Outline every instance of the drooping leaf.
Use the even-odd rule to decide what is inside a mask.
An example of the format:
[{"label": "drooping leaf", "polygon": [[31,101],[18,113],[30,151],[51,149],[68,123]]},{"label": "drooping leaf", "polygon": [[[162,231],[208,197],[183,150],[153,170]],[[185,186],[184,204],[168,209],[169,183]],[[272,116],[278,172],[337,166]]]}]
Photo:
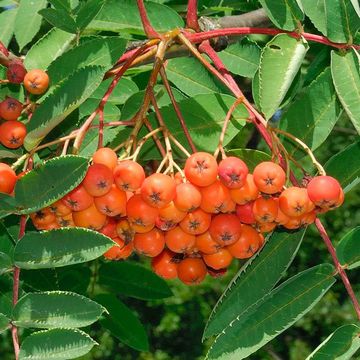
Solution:
[{"label": "drooping leaf", "polygon": [[15,28],[14,32],[18,45],[19,43],[20,51],[26,45],[33,39],[40,29],[42,17],[37,12],[42,9],[46,6],[47,0],[34,0],[32,1],[21,1],[19,4],[18,10],[15,22]]},{"label": "drooping leaf", "polygon": [[[218,334],[236,318],[246,318],[247,312],[255,302],[271,291],[276,284],[282,277],[293,260],[301,244],[305,231],[302,230],[294,234],[283,232],[274,232],[267,241],[263,249],[256,255],[252,259],[248,260],[231,281],[213,309],[205,328],[203,337],[208,337]],[[271,271],[268,270],[271,266]]]},{"label": "drooping leaf", "polygon": [[360,153],[360,141],[357,142],[348,146],[342,151],[336,154],[329,159],[326,163],[324,167],[328,175],[335,177],[340,183],[344,189],[345,193],[349,191],[360,183],[360,157],[354,155]]},{"label": "drooping leaf", "polygon": [[[336,96],[335,90],[331,83],[331,76],[330,69],[328,68],[318,76],[290,106],[282,118],[280,127],[284,130],[299,138],[303,141],[313,150],[317,149],[327,138],[342,112],[341,107]],[[294,155],[295,150],[289,152]]]},{"label": "drooping leaf", "polygon": [[218,53],[219,56],[228,70],[237,75],[252,78],[257,70],[259,66],[261,50],[256,43],[255,43],[245,39],[241,41],[231,45],[224,50]]},{"label": "drooping leaf", "polygon": [[302,0],[302,3],[305,13],[310,19],[316,28],[332,41],[340,43],[345,43],[352,40],[357,30],[360,26],[360,21],[355,9],[352,5],[350,1],[344,0],[318,0],[315,7],[313,0]]},{"label": "drooping leaf", "polygon": [[255,167],[261,162],[264,161],[268,161],[271,157],[270,155],[262,151],[251,149],[231,149],[228,154],[234,156],[235,156],[243,160],[246,164],[250,172],[252,172]]},{"label": "drooping leaf", "polygon": [[16,266],[25,269],[35,269],[59,267],[90,261],[97,258],[107,251],[111,247],[115,244],[107,237],[97,232],[82,228],[62,228],[54,230],[42,232],[29,232],[16,244],[14,255],[14,261]]},{"label": "drooping leaf", "polygon": [[99,12],[103,6],[104,4],[104,0],[88,0],[87,2],[83,4],[77,13],[76,20],[76,25],[79,30],[82,30],[86,28],[86,27],[94,18]]},{"label": "drooping leaf", "polygon": [[191,58],[178,58],[169,60],[166,69],[166,73],[168,78],[176,87],[189,96],[195,96],[199,94],[214,93],[229,93],[223,85],[211,75],[208,71],[197,59]]},{"label": "drooping leaf", "polygon": [[88,66],[98,65],[109,69],[116,61],[124,51],[126,43],[123,39],[116,37],[110,37],[108,38],[95,38],[90,40],[75,47],[68,51],[51,63],[48,69],[48,73],[53,85],[56,86],[76,70]]},{"label": "drooping leaf", "polygon": [[112,335],[119,339],[123,343],[139,351],[149,351],[149,345],[147,335],[144,327],[131,309],[130,309],[122,302],[113,295],[109,294],[101,294],[96,297],[96,301],[105,306],[109,313],[105,318],[100,320],[101,325],[105,328],[110,331]]},{"label": "drooping leaf", "polygon": [[14,32],[15,23],[17,12],[17,8],[9,10],[0,13],[0,38],[3,44],[7,47],[10,42]]},{"label": "drooping leaf", "polygon": [[27,150],[33,149],[50,131],[64,120],[67,116],[84,102],[93,92],[99,85],[106,70],[103,66],[87,66],[78,70],[68,77],[59,87],[55,89],[53,93],[45,98],[44,102],[38,107],[31,120],[28,126],[28,133],[23,144]]},{"label": "drooping leaf", "polygon": [[75,35],[56,28],[53,28],[36,42],[31,48],[27,54],[24,63],[28,70],[35,69],[47,69],[50,63],[63,53],[68,48],[72,41],[75,37]]},{"label": "drooping leaf", "polygon": [[285,34],[281,34],[274,37],[271,41],[267,43],[262,52],[259,70],[259,101],[261,110],[265,115],[268,120],[276,111],[283,100],[301,66],[303,60],[308,49],[308,45],[304,39],[295,39]]},{"label": "drooping leaf", "polygon": [[239,318],[234,318],[232,322],[222,332],[217,338],[207,354],[207,359],[216,359],[239,360],[246,358],[284,331],[302,317],[315,306],[335,281],[333,276],[334,268],[331,264],[322,264],[306,270],[294,276],[276,288],[270,293],[264,297],[259,305],[253,307],[253,311],[245,319]]},{"label": "drooping leaf", "polygon": [[70,33],[76,34],[77,30],[77,27],[74,18],[66,11],[62,9],[59,9],[47,8],[40,11],[39,12],[44,18],[47,21],[52,25],[57,28]]},{"label": "drooping leaf", "polygon": [[13,311],[13,315],[12,319],[14,324],[19,327],[36,328],[78,328],[87,326],[97,321],[103,312],[106,311],[104,307],[93,301],[85,297],[75,293],[58,291],[49,292],[29,293],[20,298]]},{"label": "drooping leaf", "polygon": [[353,51],[350,51],[345,54],[340,54],[332,50],[331,55],[331,69],[332,77],[336,92],[342,105],[357,131],[360,133],[360,81],[359,60]]},{"label": "drooping leaf", "polygon": [[12,269],[12,267],[13,267],[11,258],[6,254],[2,252],[0,252],[0,276]]},{"label": "drooping leaf", "polygon": [[78,185],[82,180],[86,173],[88,165],[88,159],[78,156],[67,155],[51,159],[43,164],[24,175],[16,184],[15,189],[15,199],[17,203],[19,213],[29,214],[47,206],[59,199]]},{"label": "drooping leaf", "polygon": [[356,268],[360,266],[360,227],[356,227],[349,232],[341,239],[336,248],[336,253],[337,253],[340,264],[345,265],[350,269]]},{"label": "drooping leaf", "polygon": [[335,331],[316,348],[305,360],[330,360],[334,359],[341,360],[348,360],[352,359],[352,357],[360,347],[360,339],[359,337],[360,329],[357,325],[353,324],[349,324],[340,327]]},{"label": "drooping leaf", "polygon": [[32,334],[24,339],[20,349],[19,360],[47,360],[51,359],[56,360],[67,360],[77,358],[86,354],[97,344],[89,335],[82,331],[74,329],[50,329],[52,330],[39,331]]},{"label": "drooping leaf", "polygon": [[3,158],[17,158],[21,156],[22,154],[22,150],[20,149],[11,149],[7,148],[0,144],[0,159]]},{"label": "drooping leaf", "polygon": [[[94,20],[89,24],[88,29],[94,30],[118,32],[127,31],[136,34],[144,34],[144,32],[136,3],[132,0],[122,0],[121,4],[116,0],[108,0]],[[145,4],[150,22],[155,29],[160,32],[164,32],[176,28],[181,28],[185,25],[183,21],[176,11],[164,5],[149,2]]]},{"label": "drooping leaf", "polygon": [[6,318],[8,317],[1,313],[0,314],[0,334],[6,330],[10,327],[10,319]]},{"label": "drooping leaf", "polygon": [[152,299],[160,299],[168,297],[172,295],[172,292],[166,282],[151,271],[137,264],[128,262],[115,262],[103,264],[100,268],[99,273],[99,283],[112,289],[113,293],[120,293],[132,297],[145,300]]},{"label": "drooping leaf", "polygon": [[263,6],[272,22],[278,27],[282,29],[290,31],[296,29],[299,22],[303,20],[304,16],[303,11],[299,6],[296,0],[260,0],[261,5]]}]

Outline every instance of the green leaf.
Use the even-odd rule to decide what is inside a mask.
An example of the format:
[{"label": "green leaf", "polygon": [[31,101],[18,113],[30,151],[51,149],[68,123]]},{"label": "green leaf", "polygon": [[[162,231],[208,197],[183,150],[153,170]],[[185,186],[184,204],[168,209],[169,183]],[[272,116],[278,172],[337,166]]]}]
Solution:
[{"label": "green leaf", "polygon": [[306,230],[302,230],[295,233],[281,232],[274,232],[267,241],[263,249],[256,255],[245,263],[229,284],[213,309],[205,328],[203,337],[209,337],[220,333],[234,318],[246,318],[249,309],[260,299],[271,291],[276,284],[282,277],[293,260],[299,248]]},{"label": "green leaf", "polygon": [[43,16],[45,20],[49,22],[52,25],[57,28],[70,33],[76,34],[77,30],[76,24],[74,19],[67,11],[60,9],[56,9],[49,8],[39,11],[39,14]]},{"label": "green leaf", "polygon": [[257,44],[246,39],[243,40],[231,45],[224,50],[218,53],[219,56],[228,70],[237,75],[252,78],[255,74],[259,66],[261,50]]},{"label": "green leaf", "polygon": [[11,214],[12,213],[16,212],[17,203],[13,197],[9,195],[4,193],[0,193],[0,219],[5,217]]},{"label": "green leaf", "polygon": [[37,12],[45,7],[46,7],[47,1],[45,0],[33,0],[31,1],[20,1],[16,18],[15,23],[15,37],[21,51],[32,39],[33,39],[40,29],[42,17]]},{"label": "green leaf", "polygon": [[54,230],[42,232],[29,232],[17,243],[14,253],[14,261],[16,266],[25,269],[35,269],[59,267],[91,261],[99,257],[115,244],[107,237],[97,232],[88,229],[80,228],[62,228]]},{"label": "green leaf", "polygon": [[0,159],[3,158],[17,158],[21,156],[23,152],[22,151],[21,149],[11,149],[7,148],[0,144]]},{"label": "green leaf", "polygon": [[246,358],[284,331],[302,317],[315,306],[336,280],[333,276],[334,268],[331,264],[322,264],[306,270],[289,279],[263,298],[261,303],[244,319],[236,317],[222,332],[217,338],[207,354],[207,359],[215,359],[238,360]]},{"label": "green leaf", "polygon": [[228,155],[230,155],[238,157],[243,160],[246,164],[250,172],[252,172],[257,165],[261,162],[266,161],[270,161],[271,156],[268,154],[264,152],[258,150],[250,149],[233,149],[229,150]]},{"label": "green leaf", "polygon": [[12,38],[14,31],[15,23],[17,12],[17,8],[9,10],[0,13],[0,38],[4,45],[8,46]]},{"label": "green leaf", "polygon": [[71,34],[59,29],[53,28],[36,42],[29,51],[26,56],[24,62],[25,65],[28,70],[35,69],[47,69],[50,63],[58,57],[70,46],[71,42],[75,39],[75,35]]},{"label": "green leaf", "polygon": [[[112,103],[118,105],[124,104],[132,94],[138,93],[139,89],[135,82],[128,78],[122,77],[118,84],[114,89],[108,99],[108,103]],[[105,79],[100,85],[94,92],[91,97],[96,99],[101,100],[108,89],[113,79]]]},{"label": "green leaf", "polygon": [[331,55],[331,70],[334,86],[340,101],[342,105],[357,131],[360,133],[360,83],[359,60],[354,51],[350,51],[345,54],[340,54],[332,50]]},{"label": "green leaf", "polygon": [[[319,75],[289,107],[287,111],[283,116],[281,120],[281,128],[304,141],[312,150],[317,149],[327,138],[342,112],[341,107],[337,99],[334,87],[332,85],[330,69],[328,68]],[[294,154],[296,149],[289,153]]]},{"label": "green leaf", "polygon": [[330,175],[336,178],[344,189],[345,193],[349,191],[354,187],[359,184],[360,180],[360,157],[356,154],[360,154],[360,141],[357,142],[348,146],[342,151],[336,154],[327,161],[324,167],[328,175]]},{"label": "green leaf", "polygon": [[70,1],[71,0],[49,0],[49,2],[53,5],[55,9],[62,9],[69,12],[71,10]]},{"label": "green leaf", "polygon": [[196,59],[192,58],[179,58],[175,59],[169,60],[166,69],[166,73],[169,80],[182,92],[189,96],[195,96],[199,94],[214,93],[228,93],[225,87],[209,73],[207,69]]},{"label": "green leaf", "polygon": [[58,86],[59,83],[65,79],[76,70],[88,66],[93,66],[98,65],[109,69],[116,61],[124,51],[126,43],[123,39],[115,37],[103,38],[98,37],[90,40],[75,47],[68,51],[51,63],[48,69],[48,74],[51,79],[53,86]]},{"label": "green leaf", "polygon": [[97,344],[93,339],[84,332],[74,329],[50,329],[52,330],[39,331],[25,338],[20,349],[19,360],[67,360],[77,358],[86,354]]},{"label": "green leaf", "polygon": [[166,282],[151,271],[135,263],[125,262],[113,262],[104,264],[100,267],[99,274],[99,283],[107,287],[109,287],[116,293],[120,293],[132,297],[145,300],[152,299],[160,299],[172,296],[172,292]]},{"label": "green leaf", "polygon": [[10,319],[7,318],[4,314],[0,313],[0,334],[5,331],[10,327]]},{"label": "green leaf", "polygon": [[69,292],[55,291],[51,292],[29,293],[20,298],[13,311],[12,319],[14,324],[19,327],[36,328],[75,328],[88,326],[97,321],[103,312],[106,311],[104,307],[93,301],[83,296]]},{"label": "green leaf", "polygon": [[318,346],[305,360],[348,360],[352,359],[352,357],[360,347],[360,339],[359,337],[360,329],[357,325],[353,324],[349,324],[340,327],[335,331]]},{"label": "green leaf", "polygon": [[[90,30],[94,30],[118,32],[126,31],[137,34],[144,34],[144,32],[140,18],[138,9],[135,1],[131,0],[122,0],[120,5],[119,0],[107,0],[105,4],[100,12],[87,28]],[[148,2],[145,5],[149,19],[153,27],[159,32],[163,32],[177,28],[184,28],[184,22],[178,13],[174,10],[164,5]]]},{"label": "green leaf", "polygon": [[360,6],[358,0],[350,0],[352,5],[353,5],[354,9],[359,17],[360,17]]},{"label": "green leaf", "polygon": [[274,37],[271,41],[267,43],[262,52],[259,70],[259,100],[261,109],[267,120],[274,114],[283,100],[301,66],[303,60],[308,49],[308,45],[304,39],[297,40],[285,34],[281,34]]},{"label": "green leaf", "polygon": [[285,30],[291,31],[296,29],[299,22],[303,20],[304,16],[302,9],[299,6],[296,0],[260,0],[261,5],[263,6],[272,22],[278,27]]},{"label": "green leaf", "polygon": [[360,239],[360,227],[356,227],[349,232],[341,239],[336,248],[336,250],[340,264],[345,265],[348,269],[352,269],[360,266],[360,245],[359,247]]},{"label": "green leaf", "polygon": [[88,66],[78,70],[71,75],[50,95],[46,97],[44,101],[37,109],[28,125],[28,133],[25,139],[24,146],[29,151],[39,144],[44,137],[55,127],[63,121],[68,115],[82,104],[93,92],[99,85],[106,70],[104,67],[96,66]]},{"label": "green leaf", "polygon": [[[202,94],[180,102],[179,107],[197,149],[203,151],[214,152],[215,148],[217,147],[224,120],[229,109],[236,99],[231,96],[218,94]],[[171,132],[182,145],[189,149],[188,143],[172,105],[161,108],[162,115],[167,126]],[[229,124],[224,141],[225,147],[239,131],[243,127],[248,116],[248,112],[243,104],[239,104],[233,113],[232,121]],[[151,159],[159,157],[157,149],[152,141],[144,144],[142,155],[144,159]],[[152,122],[153,126],[157,126],[154,114],[150,114],[149,118]]]},{"label": "green leaf", "polygon": [[315,7],[313,0],[302,0],[302,2],[305,13],[310,19],[316,28],[333,42],[346,43],[350,41],[351,42],[360,25],[360,21],[355,9],[348,0],[318,0]]},{"label": "green leaf", "polygon": [[88,159],[77,156],[68,155],[51,159],[28,173],[18,180],[15,187],[15,199],[18,204],[18,212],[26,214],[36,211],[51,204],[56,201],[76,187],[82,180],[86,173],[88,165]]},{"label": "green leaf", "polygon": [[98,1],[100,0],[88,0],[87,2],[83,4],[77,13],[76,20],[76,24],[79,30],[82,30],[86,28],[86,27],[94,18],[99,12],[103,6],[104,4],[104,0]]},{"label": "green leaf", "polygon": [[2,252],[0,252],[0,276],[12,269],[13,267],[11,258],[6,254]]},{"label": "green leaf", "polygon": [[111,332],[111,334],[127,345],[139,351],[149,351],[149,345],[147,335],[144,327],[132,310],[128,308],[125,304],[116,298],[116,296],[109,294],[101,294],[96,297],[96,301],[105,306],[109,313],[105,318],[100,320],[102,326]]}]

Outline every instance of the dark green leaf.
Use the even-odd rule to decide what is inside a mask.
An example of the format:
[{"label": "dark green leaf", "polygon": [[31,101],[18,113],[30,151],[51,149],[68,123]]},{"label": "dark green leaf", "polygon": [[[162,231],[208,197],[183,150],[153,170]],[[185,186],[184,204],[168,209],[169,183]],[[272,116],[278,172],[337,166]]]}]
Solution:
[{"label": "dark green leaf", "polygon": [[59,87],[55,89],[53,93],[46,97],[44,101],[37,109],[28,125],[28,133],[25,139],[24,145],[27,150],[31,150],[40,143],[43,138],[55,127],[63,121],[68,115],[82,104],[93,92],[99,85],[106,70],[104,67],[96,66],[87,66],[78,70],[68,77]]},{"label": "dark green leaf", "polygon": [[[120,4],[118,0],[107,0],[100,13],[96,17],[94,21],[89,24],[88,29],[96,30],[117,32],[128,31],[137,34],[144,34],[143,27],[140,18],[138,9],[135,1],[131,0],[121,0]],[[185,25],[182,19],[173,9],[163,5],[150,2],[145,3],[147,14],[152,25],[158,32],[163,32],[177,28],[181,28]]]},{"label": "dark green leaf", "polygon": [[360,329],[357,325],[353,324],[349,324],[340,327],[334,332],[317,347],[312,354],[310,354],[305,360],[331,360],[335,359],[340,360],[350,360],[360,347]]},{"label": "dark green leaf", "polygon": [[96,301],[100,303],[108,310],[109,314],[104,319],[100,320],[102,326],[111,332],[111,334],[127,345],[139,351],[149,351],[149,345],[147,335],[144,327],[139,320],[137,315],[123,303],[113,295],[109,294],[101,294],[96,297]]},{"label": "dark green leaf", "polygon": [[188,96],[195,96],[199,94],[214,93],[228,93],[225,87],[211,75],[208,71],[197,59],[191,58],[178,58],[176,59],[169,60],[166,71],[168,79],[178,88]]},{"label": "dark green leaf", "polygon": [[264,152],[258,150],[250,149],[232,149],[229,151],[229,155],[232,155],[238,157],[244,161],[248,167],[250,172],[254,171],[253,170],[260,162],[265,161],[269,161],[271,157],[270,156],[270,155]]},{"label": "dark green leaf", "polygon": [[349,269],[352,269],[360,266],[360,227],[356,227],[349,232],[341,239],[336,248],[337,255],[340,263],[345,266]]},{"label": "dark green leaf", "polygon": [[14,33],[18,44],[19,44],[20,50],[26,45],[33,39],[40,29],[42,17],[37,12],[46,6],[47,0],[33,0],[31,1],[21,1],[19,4],[18,10],[15,22],[15,29]]},{"label": "dark green leaf", "polygon": [[[319,75],[289,107],[287,111],[283,116],[281,120],[281,128],[304,141],[312,150],[317,149],[327,138],[342,112],[341,107],[337,99],[334,87],[332,85],[330,69],[328,67],[324,72]],[[294,154],[296,150],[294,150],[289,153]]]},{"label": "dark green leaf", "polygon": [[100,268],[99,273],[99,283],[112,289],[114,293],[120,293],[132,297],[146,300],[151,299],[160,299],[168,297],[172,295],[172,292],[166,282],[151,271],[135,263],[125,262],[104,263]]},{"label": "dark green leaf", "polygon": [[86,27],[94,18],[99,12],[103,6],[104,4],[104,0],[88,0],[87,2],[83,4],[77,13],[76,22],[76,26],[81,30],[85,29]]},{"label": "dark green leaf", "polygon": [[276,288],[270,293],[264,297],[258,306],[254,306],[250,314],[243,319],[242,317],[234,317],[232,322],[222,332],[217,338],[207,354],[207,359],[216,359],[239,360],[246,358],[284,331],[302,317],[315,306],[336,280],[333,276],[334,268],[331,264],[322,264],[306,270],[294,276]]},{"label": "dark green leaf", "polygon": [[220,333],[233,320],[238,317],[246,317],[248,310],[260,299],[265,295],[269,293],[284,274],[294,258],[299,248],[306,230],[302,230],[294,234],[286,232],[274,232],[267,241],[263,249],[256,255],[252,259],[248,260],[231,281],[213,309],[205,328],[204,333],[204,337],[209,337]]},{"label": "dark green leaf", "polygon": [[67,11],[60,9],[56,9],[49,8],[39,11],[39,12],[49,23],[55,27],[67,32],[75,34],[77,31],[77,29],[75,21],[73,17],[71,17]]},{"label": "dark green leaf", "polygon": [[56,360],[67,360],[77,358],[86,354],[97,344],[92,338],[82,331],[74,329],[50,329],[52,330],[39,331],[27,337],[23,342],[20,349],[19,360],[47,360],[51,359]]},{"label": "dark green leaf", "polygon": [[59,29],[53,28],[36,42],[31,48],[27,54],[24,63],[28,70],[35,69],[46,69],[50,63],[62,54],[70,45],[72,41],[75,37],[75,35],[61,30]]},{"label": "dark green leaf", "polygon": [[14,257],[15,265],[24,269],[35,269],[60,267],[90,261],[100,256],[115,244],[107,237],[97,232],[82,228],[63,228],[44,232],[28,232],[17,244],[15,248]]},{"label": "dark green leaf", "polygon": [[360,154],[360,141],[357,142],[348,146],[342,151],[336,154],[327,161],[324,167],[327,173],[332,176],[336,178],[340,183],[344,189],[345,193],[349,191],[354,187],[359,184],[360,180],[360,157],[356,154]]},{"label": "dark green leaf", "polygon": [[55,292],[29,293],[20,298],[13,311],[12,319],[14,324],[19,327],[36,328],[73,328],[84,327],[96,322],[104,311],[106,311],[104,307],[93,301],[83,296],[69,292],[53,291]]},{"label": "dark green leaf", "polygon": [[6,254],[2,252],[0,252],[0,276],[12,269],[13,267],[12,261],[10,257]]},{"label": "dark green leaf", "polygon": [[69,12],[71,10],[70,1],[71,0],[49,0],[49,2],[53,5],[55,9],[61,9]]},{"label": "dark green leaf", "polygon": [[272,22],[278,27],[282,29],[290,31],[296,29],[299,22],[303,20],[304,16],[302,9],[299,6],[296,0],[260,0],[260,2],[266,11]]},{"label": "dark green leaf", "polygon": [[345,54],[341,54],[333,51],[331,53],[331,70],[334,86],[340,101],[342,105],[357,131],[360,133],[360,81],[359,60],[358,55],[356,55],[354,51],[350,51]]},{"label": "dark green leaf", "polygon": [[7,318],[4,314],[0,313],[0,334],[6,330],[10,327],[10,319]]},{"label": "dark green leaf", "polygon": [[301,66],[303,60],[308,49],[307,43],[302,39],[297,40],[285,34],[281,34],[274,37],[271,41],[267,43],[262,52],[259,70],[259,100],[261,109],[267,120],[274,114],[285,97],[291,85]]},{"label": "dark green leaf", "polygon": [[90,40],[68,51],[51,63],[48,69],[48,72],[52,82],[53,86],[56,86],[76,70],[88,66],[99,65],[108,68],[112,66],[124,51],[126,43],[123,39],[115,37],[103,38],[98,37]]},{"label": "dark green leaf", "polygon": [[0,193],[0,219],[5,217],[16,211],[16,209],[17,203],[13,197],[9,195],[4,193]]},{"label": "dark green leaf", "polygon": [[68,155],[51,159],[28,173],[17,182],[15,188],[15,197],[19,212],[26,214],[36,211],[47,206],[56,201],[73,189],[81,182],[85,175],[88,167],[88,159],[78,156]]},{"label": "dark green leaf", "polygon": [[219,56],[229,71],[235,74],[251,78],[254,76],[259,66],[261,50],[257,44],[245,39],[241,41],[231,45],[224,50],[218,53]]}]

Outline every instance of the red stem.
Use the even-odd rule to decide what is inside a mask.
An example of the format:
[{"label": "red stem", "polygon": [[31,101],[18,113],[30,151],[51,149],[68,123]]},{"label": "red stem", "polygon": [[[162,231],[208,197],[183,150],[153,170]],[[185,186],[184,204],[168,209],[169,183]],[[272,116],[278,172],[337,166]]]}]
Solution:
[{"label": "red stem", "polygon": [[102,107],[99,112],[99,118],[98,135],[98,149],[103,147],[103,142],[104,124],[104,111]]},{"label": "red stem", "polygon": [[161,38],[161,37],[154,29],[151,24],[147,15],[147,12],[143,0],[137,0],[137,4],[139,11],[139,13],[142,23],[146,36],[151,39],[154,38]]},{"label": "red stem", "polygon": [[257,34],[274,35],[285,33],[292,37],[297,38],[303,36],[307,40],[320,43],[341,49],[344,49],[352,47],[356,49],[360,49],[360,45],[345,44],[341,44],[332,42],[323,36],[304,32],[300,34],[296,32],[288,32],[283,30],[268,28],[244,27],[237,28],[228,28],[213,30],[205,32],[197,33],[192,33],[184,32],[184,35],[193,43],[200,43],[206,40],[222,36],[243,35]]},{"label": "red stem", "polygon": [[184,119],[182,115],[179,107],[174,96],[171,88],[166,75],[165,68],[160,69],[160,74],[164,85],[169,96],[181,126],[192,151],[194,153],[197,151],[196,147],[191,137],[191,136]]},{"label": "red stem", "polygon": [[360,306],[346,273],[344,269],[341,265],[337,257],[336,251],[323,225],[319,219],[316,219],[315,224],[322,238],[326,245],[328,250],[332,257],[335,267],[341,278],[352,302],[358,318],[360,321]]},{"label": "red stem", "polygon": [[[17,303],[19,298],[19,288],[20,274],[20,270],[19,268],[15,266],[14,268],[13,279],[13,296],[12,303],[14,308]],[[19,359],[19,355],[20,349],[18,334],[16,325],[12,325],[11,331],[12,335],[13,343],[15,358],[17,360]],[[20,216],[20,225],[18,237],[18,241],[22,240],[21,239],[25,234],[26,221],[27,219],[25,215]]]},{"label": "red stem", "polygon": [[[157,135],[158,134],[155,134],[152,136],[154,141],[158,148],[163,158],[164,157],[166,156],[166,152],[162,144]],[[153,131],[153,129],[150,123],[146,117],[145,117],[143,121],[145,126],[146,126],[149,132]]]},{"label": "red stem", "polygon": [[186,23],[188,28],[190,28],[198,32],[200,31],[200,28],[198,23],[197,8],[197,0],[188,0],[187,13]]},{"label": "red stem", "polygon": [[8,50],[2,42],[0,40],[0,52],[1,52],[7,57],[9,56],[9,52]]}]

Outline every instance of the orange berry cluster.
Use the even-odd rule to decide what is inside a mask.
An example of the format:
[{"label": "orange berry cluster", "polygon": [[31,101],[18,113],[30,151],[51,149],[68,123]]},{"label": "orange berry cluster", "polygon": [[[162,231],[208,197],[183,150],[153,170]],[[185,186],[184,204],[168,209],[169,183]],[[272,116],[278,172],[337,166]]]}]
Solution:
[{"label": "orange berry cluster", "polygon": [[[27,132],[25,124],[19,120],[23,111],[24,105],[16,99],[11,97],[7,97],[2,101],[0,103],[0,143],[4,146],[11,149],[16,149],[22,146]],[[7,76],[9,82],[18,84],[23,83],[25,88],[29,93],[38,95],[42,94],[47,90],[49,83],[49,77],[44,71],[37,69],[27,72],[21,62],[13,62],[8,65]]]},{"label": "orange berry cluster", "polygon": [[282,168],[274,162],[260,162],[251,175],[244,161],[236,157],[227,157],[218,163],[212,155],[204,152],[195,153],[188,158],[184,167],[185,179],[178,173],[174,178],[158,172],[146,176],[143,167],[138,163],[131,160],[118,161],[116,153],[108,148],[101,148],[93,156],[93,162],[81,184],[54,204],[30,215],[36,229],[43,230],[72,226],[90,228],[111,237],[117,244],[104,254],[107,259],[115,260],[128,258],[133,252],[151,257],[154,272],[166,279],[178,278],[185,284],[198,284],[209,274],[216,277],[224,274],[234,258],[245,259],[254,255],[264,242],[264,234],[279,226],[289,229],[295,229],[314,222],[317,212],[324,212],[340,205],[343,200],[343,192],[337,180],[328,176],[319,176],[312,179],[306,188],[298,187],[284,188],[286,176]]}]

